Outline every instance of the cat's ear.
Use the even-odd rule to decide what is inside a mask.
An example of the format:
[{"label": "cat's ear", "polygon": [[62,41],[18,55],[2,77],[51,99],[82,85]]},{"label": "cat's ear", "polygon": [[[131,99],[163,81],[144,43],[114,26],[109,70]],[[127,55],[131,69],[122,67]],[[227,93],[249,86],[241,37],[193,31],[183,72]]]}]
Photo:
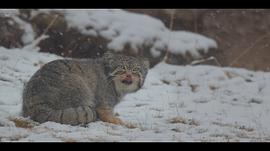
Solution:
[{"label": "cat's ear", "polygon": [[111,65],[114,61],[115,57],[115,54],[109,51],[108,51],[104,53],[103,57],[105,61],[106,64],[107,62],[107,65]]},{"label": "cat's ear", "polygon": [[148,69],[150,68],[150,63],[148,58],[142,58],[142,62],[144,66]]},{"label": "cat's ear", "polygon": [[107,59],[111,59],[114,58],[115,54],[110,51],[106,51],[108,52],[105,52],[103,57]]}]

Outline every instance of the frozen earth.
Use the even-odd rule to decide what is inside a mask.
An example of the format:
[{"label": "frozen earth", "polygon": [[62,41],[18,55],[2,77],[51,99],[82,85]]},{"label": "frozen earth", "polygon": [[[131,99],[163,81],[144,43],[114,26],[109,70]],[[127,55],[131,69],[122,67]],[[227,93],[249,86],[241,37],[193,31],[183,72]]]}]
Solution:
[{"label": "frozen earth", "polygon": [[255,72],[242,69],[217,67],[204,65],[194,66],[181,66],[171,65],[161,62],[149,71],[146,81],[142,89],[135,93],[127,95],[123,100],[114,110],[122,120],[137,124],[137,128],[132,129],[99,121],[89,124],[85,127],[60,124],[52,122],[48,122],[29,128],[22,128],[16,127],[14,123],[10,121],[10,117],[15,117],[20,118],[22,102],[21,94],[24,85],[34,72],[47,62],[60,58],[55,55],[20,49],[6,49],[2,47],[0,49],[0,141],[20,141],[24,142],[33,141],[58,141],[62,142],[115,141],[178,141],[182,142],[193,141],[226,141],[270,141],[270,135],[270,73],[266,72]]}]

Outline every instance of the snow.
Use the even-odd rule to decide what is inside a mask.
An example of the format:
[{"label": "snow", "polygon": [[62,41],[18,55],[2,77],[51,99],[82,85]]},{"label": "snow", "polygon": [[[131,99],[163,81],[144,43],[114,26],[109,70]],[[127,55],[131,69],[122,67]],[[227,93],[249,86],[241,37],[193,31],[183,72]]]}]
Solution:
[{"label": "snow", "polygon": [[53,122],[47,122],[31,128],[22,128],[16,127],[14,123],[10,121],[10,117],[17,117],[22,118],[20,114],[22,101],[21,96],[24,83],[44,64],[50,61],[61,58],[52,54],[36,52],[23,49],[8,49],[1,47],[0,54],[0,141],[17,141],[26,142],[41,141],[50,142],[54,141],[67,142],[92,142],[107,141],[111,142],[118,141],[201,141],[270,141],[270,121],[269,116],[270,104],[269,100],[270,96],[270,72],[254,72],[243,69],[231,68],[224,68],[204,65],[192,66],[183,66],[171,65],[161,62],[150,70],[142,89],[135,93],[125,96],[120,104],[116,106],[115,111],[122,120],[138,125],[133,129],[100,121],[89,123],[86,127],[65,125]]},{"label": "snow", "polygon": [[15,9],[0,9],[0,17],[10,17],[16,15],[20,14],[19,13],[19,10]]},{"label": "snow", "polygon": [[[162,51],[168,51],[174,54],[186,55],[188,53],[195,58],[201,58],[199,51],[207,53],[210,48],[217,48],[217,43],[212,39],[199,34],[186,31],[172,31],[166,27],[162,21],[153,17],[146,15],[134,13],[118,9],[77,9],[68,9],[64,10],[58,9],[41,9],[39,10],[32,10],[30,19],[41,13],[49,14],[51,12],[57,12],[63,14],[67,22],[69,27],[77,28],[83,34],[94,36],[100,36],[110,41],[107,45],[107,47],[117,52],[122,51],[128,46],[137,53],[142,48],[145,46],[150,46],[149,50],[141,50],[144,51],[150,51],[153,57],[159,57]],[[31,24],[18,17],[20,11],[15,9],[13,10],[1,10],[0,13],[8,17],[12,17],[15,22],[19,24],[19,26],[24,32],[22,39],[24,45],[27,45],[35,39],[36,35]]]},{"label": "snow", "polygon": [[38,45],[41,41],[46,39],[50,37],[47,35],[41,34],[43,35],[41,35],[34,40],[30,41],[32,42],[28,44],[23,47],[22,49],[30,51],[33,51],[38,52],[40,50],[40,46],[39,48]]},{"label": "snow", "polygon": [[14,16],[12,17],[16,23],[18,23],[20,28],[24,31],[24,33],[22,37],[22,41],[25,45],[28,44],[33,41],[35,37],[35,33],[31,24],[21,19],[17,16]]},{"label": "snow", "polygon": [[32,13],[32,16],[42,13],[58,12],[63,14],[69,26],[69,27],[73,27],[78,29],[81,33],[93,36],[100,36],[105,38],[110,41],[107,45],[109,49],[116,51],[123,51],[127,45],[131,47],[136,53],[144,46],[150,46],[150,51],[153,57],[160,57],[161,51],[165,51],[167,50],[174,54],[180,54],[185,55],[188,51],[195,59],[200,57],[199,51],[201,50],[207,53],[210,48],[217,48],[217,44],[214,40],[209,38],[202,35],[197,34],[185,31],[172,31],[165,26],[163,22],[158,19],[151,17],[147,15],[139,14],[117,9],[100,9],[96,10],[94,9],[86,10],[82,9],[76,10],[72,9],[62,10],[57,10],[39,10]]},{"label": "snow", "polygon": [[23,49],[7,49],[3,47],[0,47],[0,104],[0,113],[1,117],[6,117],[10,115],[19,115],[21,108],[22,102],[21,95],[24,83],[28,80],[31,76],[40,66],[49,61],[56,60],[54,59],[61,58],[54,55],[35,52],[29,52],[29,50]]},{"label": "snow", "polygon": [[174,31],[176,32],[171,32],[171,34],[169,38],[170,40],[168,46],[168,50],[174,54],[182,54],[184,55],[189,52],[194,58],[199,58],[200,56],[199,52],[197,51],[201,50],[205,53],[207,53],[209,48],[216,48],[217,46],[216,42],[213,40],[204,36],[194,33],[183,31]]}]

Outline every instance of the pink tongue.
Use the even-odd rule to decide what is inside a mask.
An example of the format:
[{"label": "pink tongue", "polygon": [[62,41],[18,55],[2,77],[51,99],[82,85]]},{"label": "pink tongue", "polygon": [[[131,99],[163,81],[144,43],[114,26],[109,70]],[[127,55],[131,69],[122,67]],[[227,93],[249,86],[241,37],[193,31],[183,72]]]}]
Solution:
[{"label": "pink tongue", "polygon": [[128,84],[132,84],[132,78],[130,77],[126,77],[126,78],[122,80],[122,83]]}]

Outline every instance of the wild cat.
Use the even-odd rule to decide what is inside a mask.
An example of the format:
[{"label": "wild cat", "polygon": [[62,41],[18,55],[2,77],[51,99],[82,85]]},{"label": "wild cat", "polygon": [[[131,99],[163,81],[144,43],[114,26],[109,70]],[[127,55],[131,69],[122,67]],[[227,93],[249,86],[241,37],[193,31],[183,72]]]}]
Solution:
[{"label": "wild cat", "polygon": [[33,120],[42,123],[48,121],[52,121],[64,124],[77,125],[82,125],[99,120],[116,124],[126,125],[126,123],[114,116],[113,112],[114,106],[118,104],[123,96],[129,93],[137,91],[143,86],[149,67],[149,63],[147,59],[110,53],[105,53],[103,57],[95,59],[67,59],[57,60],[47,63],[32,76],[24,88],[23,97],[23,104],[22,113],[24,117],[29,117]]}]

